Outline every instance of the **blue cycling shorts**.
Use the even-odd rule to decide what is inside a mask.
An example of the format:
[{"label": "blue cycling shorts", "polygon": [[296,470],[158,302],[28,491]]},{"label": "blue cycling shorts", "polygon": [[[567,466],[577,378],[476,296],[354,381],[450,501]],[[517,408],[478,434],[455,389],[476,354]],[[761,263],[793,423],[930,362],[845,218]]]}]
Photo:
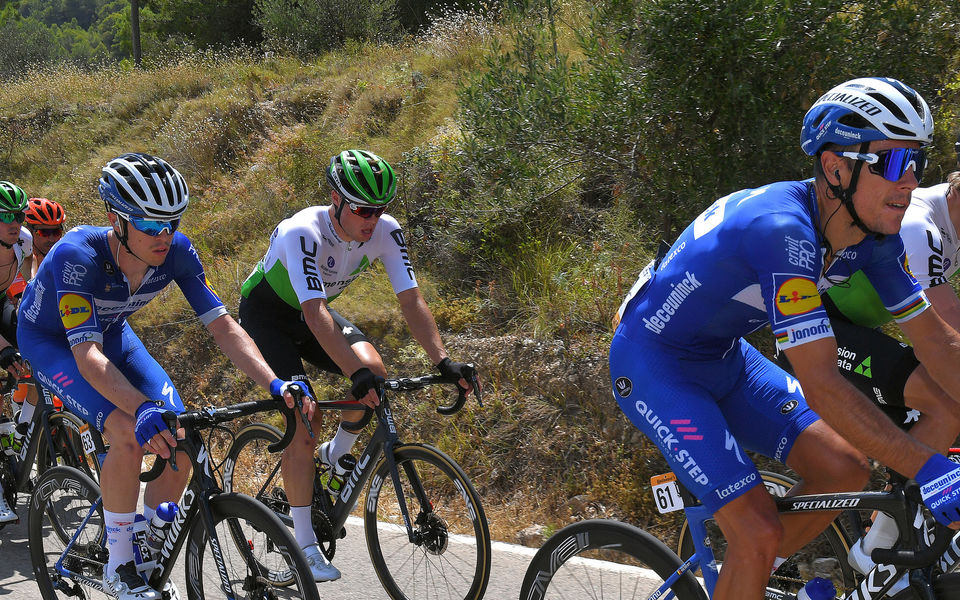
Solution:
[{"label": "blue cycling shorts", "polygon": [[675,351],[655,341],[643,339],[639,341],[616,334],[611,345],[610,366],[614,394],[621,408],[635,426],[656,444],[683,485],[713,512],[761,482],[756,468],[744,449],[760,453],[784,463],[798,435],[819,418],[806,404],[797,381],[743,340],[722,359],[711,361],[681,357]]},{"label": "blue cycling shorts", "polygon": [[[29,361],[35,377],[48,389],[60,398],[66,407],[102,432],[106,418],[116,407],[89,384],[80,373],[66,336],[39,335],[29,327],[21,326],[18,330],[18,340],[22,346],[21,353]],[[125,321],[118,332],[110,331],[104,335],[103,351],[108,360],[128,379],[130,383],[147,397],[178,414],[184,411],[184,404],[166,372],[147,351],[142,342]]]}]

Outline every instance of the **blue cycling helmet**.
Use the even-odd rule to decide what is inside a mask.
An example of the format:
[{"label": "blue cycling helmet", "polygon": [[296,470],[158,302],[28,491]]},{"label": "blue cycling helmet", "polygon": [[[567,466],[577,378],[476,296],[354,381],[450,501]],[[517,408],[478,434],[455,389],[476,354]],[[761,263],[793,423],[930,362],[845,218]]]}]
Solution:
[{"label": "blue cycling helmet", "polygon": [[824,94],[813,104],[804,117],[801,135],[801,147],[807,155],[817,155],[826,143],[846,146],[887,139],[918,141],[922,146],[932,143],[933,121],[928,105],[916,91],[894,78],[856,78],[838,85]]},{"label": "blue cycling helmet", "polygon": [[111,160],[102,168],[102,176],[99,181],[99,193],[109,210],[127,216],[166,220],[181,218],[189,203],[189,194],[187,184],[179,172],[162,159],[144,153],[127,153]]}]

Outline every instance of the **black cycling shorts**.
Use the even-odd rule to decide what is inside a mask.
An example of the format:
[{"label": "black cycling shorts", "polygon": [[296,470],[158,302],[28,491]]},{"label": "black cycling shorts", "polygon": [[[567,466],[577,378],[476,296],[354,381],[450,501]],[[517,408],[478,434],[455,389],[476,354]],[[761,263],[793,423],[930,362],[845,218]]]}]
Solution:
[{"label": "black cycling shorts", "polygon": [[[839,370],[855,387],[872,400],[895,422],[906,428],[916,421],[917,413],[904,405],[904,390],[907,380],[919,364],[912,347],[897,340],[876,329],[856,325],[843,318],[829,302],[825,301],[838,348],[837,362]],[[776,360],[779,366],[792,373],[792,367],[784,354],[778,350]]]},{"label": "black cycling shorts", "polygon": [[[341,370],[322,347],[304,320],[302,312],[291,307],[276,295],[265,281],[261,281],[251,292],[249,297],[242,297],[239,306],[239,323],[255,342],[268,364],[278,377],[284,380],[307,380],[303,360],[307,361],[323,371],[342,374]],[[369,341],[363,332],[337,312],[328,307],[328,311],[340,328],[349,345]]]}]

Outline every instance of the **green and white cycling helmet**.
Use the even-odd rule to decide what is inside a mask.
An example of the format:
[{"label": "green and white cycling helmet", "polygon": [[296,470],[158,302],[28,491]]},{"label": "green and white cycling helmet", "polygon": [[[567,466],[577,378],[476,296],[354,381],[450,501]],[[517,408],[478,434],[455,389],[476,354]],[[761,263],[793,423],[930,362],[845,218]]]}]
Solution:
[{"label": "green and white cycling helmet", "polygon": [[387,205],[394,199],[396,191],[396,178],[392,167],[382,158],[368,151],[352,149],[344,151],[332,157],[326,173],[327,180],[332,187],[336,191],[349,203],[360,206],[383,207]]},{"label": "green and white cycling helmet", "polygon": [[25,210],[28,204],[28,198],[26,193],[19,186],[7,181],[0,181],[0,212],[21,212]]}]

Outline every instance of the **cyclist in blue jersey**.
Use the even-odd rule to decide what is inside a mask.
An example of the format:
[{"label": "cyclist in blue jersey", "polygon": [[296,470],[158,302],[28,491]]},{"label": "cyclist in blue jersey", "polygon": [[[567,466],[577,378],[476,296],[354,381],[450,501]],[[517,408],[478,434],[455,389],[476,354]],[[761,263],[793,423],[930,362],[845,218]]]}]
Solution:
[{"label": "cyclist in blue jersey", "polygon": [[[98,190],[106,205],[110,227],[83,226],[72,229],[50,251],[24,293],[19,310],[18,338],[37,378],[63,401],[65,406],[105,434],[111,446],[102,468],[101,481],[109,560],[103,575],[105,592],[123,600],[156,600],[161,594],[145,585],[135,570],[133,559],[133,526],[139,491],[139,476],[144,449],[166,459],[177,442],[160,417],[165,410],[183,412],[183,403],[169,376],[150,355],[125,319],[160,293],[170,282],[175,282],[221,349],[237,366],[260,385],[293,406],[288,387],[302,384],[281,381],[267,365],[256,346],[229,314],[207,280],[201,261],[187,236],[176,231],[190,199],[184,178],[163,160],[146,154],[125,154],[110,161],[103,169]],[[180,498],[189,469],[169,470],[148,485],[143,499],[148,521],[161,501]],[[304,401],[304,413],[312,417],[313,401]]]},{"label": "cyclist in blue jersey", "polygon": [[[816,159],[812,180],[781,182],[737,192],[716,201],[685,229],[662,260],[647,267],[622,304],[609,358],[614,394],[628,418],[658,445],[678,477],[714,514],[729,544],[714,599],[762,599],[771,568],[826,527],[833,514],[792,515],[781,520],[745,449],[765,454],[790,466],[804,479],[791,493],[815,493],[862,489],[869,472],[864,453],[921,482],[922,498],[940,522],[960,522],[960,467],[897,427],[837,371],[837,346],[819,292],[862,269],[908,338],[933,379],[956,400],[960,397],[960,337],[931,307],[908,267],[901,239],[896,234],[926,162],[924,147],[931,142],[933,123],[927,104],[915,91],[894,79],[862,78],[842,83],[819,98],[804,116],[800,147]],[[752,348],[742,337],[768,324],[796,370],[796,380]]]}]

